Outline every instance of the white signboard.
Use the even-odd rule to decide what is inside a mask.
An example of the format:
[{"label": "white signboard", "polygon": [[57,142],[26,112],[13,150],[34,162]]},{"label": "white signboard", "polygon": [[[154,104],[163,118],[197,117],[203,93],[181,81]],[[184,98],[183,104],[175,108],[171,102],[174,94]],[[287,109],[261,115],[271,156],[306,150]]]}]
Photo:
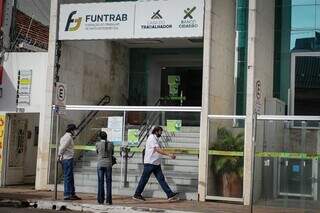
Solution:
[{"label": "white signboard", "polygon": [[59,36],[59,40],[113,39],[162,38],[177,38],[181,37],[190,38],[203,36],[204,0],[158,0],[156,1],[122,2],[102,3],[72,4],[61,4],[60,9]]},{"label": "white signboard", "polygon": [[135,38],[159,38],[182,37],[203,37],[203,26],[204,4],[204,0],[175,0],[173,1],[156,1],[140,2],[136,4],[135,29]]},{"label": "white signboard", "polygon": [[58,82],[56,84],[56,90],[55,105],[60,106],[65,106],[66,104],[66,85],[64,83]]},{"label": "white signboard", "polygon": [[117,3],[101,3],[79,4],[62,4],[60,7],[59,38],[61,40],[93,39],[110,39],[131,38],[133,37],[134,15],[134,2],[119,2]]},{"label": "white signboard", "polygon": [[26,105],[30,105],[31,95],[32,77],[32,70],[19,70],[18,75],[18,81],[17,96],[17,100],[18,106]]},{"label": "white signboard", "polygon": [[120,144],[122,143],[123,129],[122,131],[123,123],[123,117],[119,116],[110,116],[112,117],[108,117],[108,128],[111,129],[111,133],[110,137],[108,134],[108,140],[114,143],[115,144]]}]

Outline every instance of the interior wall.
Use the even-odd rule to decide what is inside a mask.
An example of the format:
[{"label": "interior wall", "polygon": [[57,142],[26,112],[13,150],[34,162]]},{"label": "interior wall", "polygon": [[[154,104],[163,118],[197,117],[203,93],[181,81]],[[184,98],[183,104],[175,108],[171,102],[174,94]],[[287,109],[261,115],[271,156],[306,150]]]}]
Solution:
[{"label": "interior wall", "polygon": [[[180,55],[175,55],[177,54],[172,55],[168,54],[169,55],[155,55],[147,58],[149,59],[147,65],[148,78],[147,105],[152,106],[153,106],[160,97],[161,95],[161,72],[162,72],[161,68],[164,67],[202,67],[202,55],[200,54],[201,55],[193,54],[195,55],[181,53]],[[200,76],[203,73],[199,73]]]},{"label": "interior wall", "polygon": [[[61,62],[60,81],[65,83],[67,86],[67,104],[72,105],[96,105],[104,95],[108,95],[111,97],[111,101],[110,105],[126,105],[126,100],[128,96],[128,83],[129,61],[129,49],[123,46],[118,43],[105,41],[64,41],[61,50],[62,54],[60,64]],[[78,113],[68,112],[68,114],[62,118],[70,122],[79,122],[83,117]],[[89,112],[85,112],[82,114],[86,114]]]}]

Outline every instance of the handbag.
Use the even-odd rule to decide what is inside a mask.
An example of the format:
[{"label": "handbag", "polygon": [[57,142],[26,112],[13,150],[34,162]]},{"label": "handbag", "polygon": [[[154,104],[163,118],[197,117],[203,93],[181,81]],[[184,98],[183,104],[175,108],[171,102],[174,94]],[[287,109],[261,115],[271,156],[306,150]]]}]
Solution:
[{"label": "handbag", "polygon": [[117,164],[117,160],[113,155],[112,157],[112,166],[116,164]]}]

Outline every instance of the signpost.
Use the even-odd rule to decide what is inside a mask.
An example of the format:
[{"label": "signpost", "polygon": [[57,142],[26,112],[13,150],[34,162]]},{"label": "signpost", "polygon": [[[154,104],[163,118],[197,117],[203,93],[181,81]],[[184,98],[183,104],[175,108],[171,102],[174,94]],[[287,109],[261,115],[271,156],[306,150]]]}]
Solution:
[{"label": "signpost", "polygon": [[57,190],[58,174],[58,170],[59,162],[58,158],[59,138],[59,121],[60,117],[59,116],[63,111],[60,110],[60,107],[65,107],[66,101],[66,86],[64,83],[58,82],[57,81],[56,86],[55,105],[53,110],[56,114],[56,144],[55,157],[56,161],[55,168],[55,178],[54,199],[57,200]]}]

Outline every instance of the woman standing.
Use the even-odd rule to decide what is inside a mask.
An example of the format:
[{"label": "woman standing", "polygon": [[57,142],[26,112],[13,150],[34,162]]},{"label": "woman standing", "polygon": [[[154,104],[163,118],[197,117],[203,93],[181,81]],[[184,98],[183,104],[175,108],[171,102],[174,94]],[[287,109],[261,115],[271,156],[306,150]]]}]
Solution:
[{"label": "woman standing", "polygon": [[101,140],[100,141],[96,143],[96,151],[98,155],[97,173],[98,175],[98,191],[97,200],[99,204],[103,204],[105,200],[104,181],[104,177],[106,180],[106,203],[110,205],[112,205],[112,158],[114,154],[114,147],[112,143],[108,141],[107,140],[107,136],[106,132],[102,131],[101,130],[100,135]]}]

